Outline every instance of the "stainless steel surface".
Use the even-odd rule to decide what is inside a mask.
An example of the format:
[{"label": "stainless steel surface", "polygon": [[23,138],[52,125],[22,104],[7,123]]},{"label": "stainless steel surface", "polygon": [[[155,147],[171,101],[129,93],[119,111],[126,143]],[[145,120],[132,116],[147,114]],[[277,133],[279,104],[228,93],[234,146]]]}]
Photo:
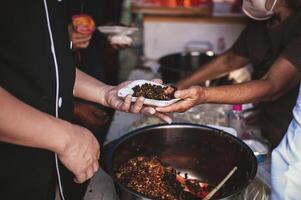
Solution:
[{"label": "stainless steel surface", "polygon": [[194,51],[189,52],[185,51],[182,52],[168,55],[167,55],[159,59],[160,69],[161,75],[162,73],[162,78],[165,83],[174,83],[178,81],[183,78],[202,65],[211,60],[214,56],[214,54],[207,55],[206,52]]},{"label": "stainless steel surface", "polygon": [[157,155],[164,164],[169,165],[182,172],[187,172],[190,177],[208,181],[211,185],[216,185],[234,166],[238,166],[238,170],[232,178],[226,184],[221,190],[220,195],[212,199],[227,199],[232,198],[240,193],[252,181],[255,176],[257,168],[257,163],[252,151],[243,142],[227,133],[211,128],[199,125],[185,124],[173,124],[171,125],[161,125],[142,128],[129,133],[125,136],[106,145],[101,156],[103,169],[114,179],[117,186],[117,192],[121,200],[138,199],[149,199],[132,191],[117,182],[113,169],[129,159],[139,155],[150,156]]}]

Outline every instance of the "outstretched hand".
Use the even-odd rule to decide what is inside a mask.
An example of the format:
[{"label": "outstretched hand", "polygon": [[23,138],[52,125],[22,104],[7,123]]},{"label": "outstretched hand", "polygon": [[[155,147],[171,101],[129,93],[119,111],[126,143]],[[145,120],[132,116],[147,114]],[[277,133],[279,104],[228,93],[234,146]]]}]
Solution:
[{"label": "outstretched hand", "polygon": [[[167,115],[159,112],[153,107],[144,105],[144,102],[145,98],[143,97],[139,97],[136,102],[132,104],[131,100],[133,96],[129,95],[124,99],[117,96],[118,92],[121,88],[122,88],[128,85],[131,81],[127,81],[115,87],[110,87],[107,93],[106,94],[105,99],[108,105],[114,109],[125,112],[134,113],[138,114],[139,113],[148,115],[152,115],[156,116],[165,121],[168,123],[172,122],[171,118]],[[162,83],[162,81],[157,79],[153,80],[151,80],[158,83]]]},{"label": "outstretched hand", "polygon": [[204,88],[203,88],[199,86],[193,86],[188,89],[180,90],[179,90],[175,92],[175,98],[177,98],[182,99],[176,103],[166,107],[158,107],[157,106],[156,111],[162,113],[181,112],[184,112],[197,105],[201,103],[205,102],[205,95]]}]

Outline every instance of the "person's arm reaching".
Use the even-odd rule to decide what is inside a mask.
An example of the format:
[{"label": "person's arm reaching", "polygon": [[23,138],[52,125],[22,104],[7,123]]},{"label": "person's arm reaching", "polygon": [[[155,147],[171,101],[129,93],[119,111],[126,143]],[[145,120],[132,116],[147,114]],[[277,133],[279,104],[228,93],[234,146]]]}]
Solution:
[{"label": "person's arm reaching", "polygon": [[131,82],[125,82],[117,86],[113,86],[107,85],[88,75],[78,69],[76,71],[76,79],[74,89],[74,96],[89,101],[101,104],[108,107],[125,112],[137,113],[141,113],[145,114],[154,115],[162,119],[167,122],[171,123],[171,119],[168,116],[158,112],[152,107],[147,107],[143,106],[144,102],[144,97],[139,97],[137,101],[132,105],[131,102],[131,96],[128,96],[124,99],[117,97],[118,90],[125,86]]},{"label": "person's arm reaching", "polygon": [[300,82],[301,76],[300,71],[291,63],[284,58],[278,58],[268,72],[262,79],[240,84],[224,86],[203,88],[198,86],[194,86],[188,89],[176,92],[175,94],[176,98],[180,98],[184,100],[179,102],[168,107],[162,108],[157,108],[157,111],[162,112],[183,112],[194,106],[198,104],[205,103],[213,103],[238,104],[253,102],[265,101],[277,99],[277,98]]},{"label": "person's arm reaching", "polygon": [[98,170],[99,145],[96,139],[88,130],[59,119],[45,113],[41,112],[17,99],[0,86],[0,103],[1,107],[0,118],[0,141],[29,147],[45,149],[57,153],[60,160],[68,169],[74,173],[77,181],[82,182],[92,177],[93,173]]},{"label": "person's arm reaching", "polygon": [[236,69],[238,69],[245,66],[249,62],[248,58],[240,56],[236,54],[231,51],[228,51],[222,55],[215,58],[211,61],[210,61],[203,66],[202,66],[191,75],[181,80],[177,83],[177,87],[180,89],[184,89],[189,87],[193,85],[198,85],[206,81],[207,80],[211,80],[222,76]]}]

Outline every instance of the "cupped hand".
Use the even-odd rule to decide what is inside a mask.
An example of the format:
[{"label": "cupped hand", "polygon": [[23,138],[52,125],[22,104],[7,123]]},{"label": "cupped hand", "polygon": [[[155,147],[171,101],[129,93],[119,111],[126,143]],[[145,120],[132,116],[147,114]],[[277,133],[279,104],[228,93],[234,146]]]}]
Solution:
[{"label": "cupped hand", "polygon": [[91,178],[98,171],[99,167],[98,161],[100,154],[100,145],[96,139],[90,131],[82,127],[75,125],[71,124],[68,132],[69,138],[68,142],[66,143],[65,148],[60,152],[56,152],[58,153],[58,157],[64,166],[72,172],[75,176],[75,182],[82,183]]},{"label": "cupped hand", "polygon": [[[135,103],[132,103],[131,100],[132,96],[130,95],[123,99],[123,98],[118,97],[118,91],[122,88],[128,85],[131,81],[127,81],[115,87],[111,87],[111,88],[107,93],[106,91],[106,95],[105,99],[108,105],[113,108],[120,111],[133,113],[137,114],[139,113],[147,115],[153,115],[167,122],[167,123],[171,123],[172,119],[167,115],[159,112],[153,107],[144,105],[144,102],[145,98],[143,97],[139,97]],[[161,84],[163,82],[159,79],[155,79],[151,81]]]},{"label": "cupped hand", "polygon": [[180,90],[179,90],[175,92],[175,98],[178,98],[182,100],[178,101],[178,102],[166,107],[157,107],[156,110],[158,112],[164,113],[179,112],[184,112],[197,105],[205,102],[205,89],[199,86],[193,86],[188,89]]}]

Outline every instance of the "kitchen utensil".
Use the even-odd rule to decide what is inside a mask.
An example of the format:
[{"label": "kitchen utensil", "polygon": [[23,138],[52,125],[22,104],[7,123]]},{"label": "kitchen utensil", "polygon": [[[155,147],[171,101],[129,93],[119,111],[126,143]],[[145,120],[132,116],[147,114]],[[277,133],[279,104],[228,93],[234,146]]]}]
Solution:
[{"label": "kitchen utensil", "polygon": [[208,55],[207,56],[206,52],[196,51],[183,51],[183,52],[171,54],[164,56],[159,59],[160,69],[159,69],[162,75],[162,78],[164,82],[169,83],[175,83],[183,78],[187,76],[202,65],[211,60],[214,56],[214,53],[212,56],[212,52]]},{"label": "kitchen utensil", "polygon": [[210,200],[219,189],[230,179],[237,169],[237,167],[234,167],[229,173],[210,193],[204,198],[202,199],[205,200]]}]

